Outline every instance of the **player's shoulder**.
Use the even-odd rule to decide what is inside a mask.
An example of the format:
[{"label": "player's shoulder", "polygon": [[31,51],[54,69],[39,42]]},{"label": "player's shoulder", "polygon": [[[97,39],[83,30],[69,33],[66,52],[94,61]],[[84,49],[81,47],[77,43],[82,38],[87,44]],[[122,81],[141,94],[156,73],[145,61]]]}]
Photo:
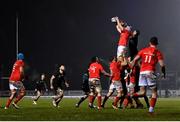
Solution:
[{"label": "player's shoulder", "polygon": [[14,63],[17,64],[23,65],[24,63],[24,61],[22,60],[18,60]]}]

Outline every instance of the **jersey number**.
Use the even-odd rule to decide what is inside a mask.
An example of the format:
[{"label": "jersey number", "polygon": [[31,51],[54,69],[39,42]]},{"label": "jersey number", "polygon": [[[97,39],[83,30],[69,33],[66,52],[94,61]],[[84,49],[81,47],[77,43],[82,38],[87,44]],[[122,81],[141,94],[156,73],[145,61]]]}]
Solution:
[{"label": "jersey number", "polygon": [[145,61],[143,62],[147,63],[150,63],[152,58],[152,56],[146,55],[145,57]]}]

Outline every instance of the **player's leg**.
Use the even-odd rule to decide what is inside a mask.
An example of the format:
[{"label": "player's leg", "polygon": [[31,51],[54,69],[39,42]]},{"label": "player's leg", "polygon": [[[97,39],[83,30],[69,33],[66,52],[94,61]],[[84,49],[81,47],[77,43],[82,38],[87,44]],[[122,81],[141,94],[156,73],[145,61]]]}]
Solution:
[{"label": "player's leg", "polygon": [[89,94],[89,92],[85,92],[84,96],[80,98],[80,99],[76,105],[76,107],[79,107],[82,102],[88,98]]},{"label": "player's leg", "polygon": [[147,74],[147,79],[148,85],[152,91],[152,96],[150,102],[149,112],[152,113],[154,112],[154,108],[157,100],[157,90],[156,79],[152,73],[151,74]]},{"label": "player's leg", "polygon": [[101,103],[102,99],[101,92],[102,90],[101,85],[99,80],[95,82],[97,82],[97,84],[95,90],[96,90],[98,103],[98,109],[101,109]]},{"label": "player's leg", "polygon": [[9,86],[11,94],[6,103],[5,109],[8,109],[12,101],[16,95],[18,88],[19,90],[19,85],[16,84],[16,82],[11,83],[11,82],[10,80]]},{"label": "player's leg", "polygon": [[109,91],[105,97],[104,97],[101,107],[103,107],[104,109],[105,105],[106,102],[113,93],[113,90],[109,90]]},{"label": "player's leg", "polygon": [[90,91],[89,96],[89,106],[90,108],[94,108],[93,105],[93,101],[95,98],[95,81],[94,80],[90,80],[89,83],[89,87]]},{"label": "player's leg", "polygon": [[130,108],[134,108],[133,102],[131,96],[133,95],[135,88],[134,90],[135,84],[131,82],[130,82],[128,86],[128,84],[126,85],[127,89],[127,93],[128,92],[126,96],[125,97],[123,104],[124,105],[123,108],[126,108],[128,105],[129,103],[130,107]]},{"label": "player's leg", "polygon": [[16,94],[17,90],[15,89],[10,89],[11,94],[6,103],[5,109],[8,109],[12,101]]},{"label": "player's leg", "polygon": [[149,100],[146,94],[144,97],[144,99],[146,103],[147,108],[149,108],[150,107]]},{"label": "player's leg", "polygon": [[23,85],[19,90],[19,94],[18,95],[13,103],[13,105],[15,108],[19,108],[17,105],[17,104],[25,95],[25,89]]},{"label": "player's leg", "polygon": [[145,74],[140,74],[139,79],[139,81],[140,91],[133,94],[133,97],[144,97],[146,94],[146,86],[148,85],[148,81],[147,77],[149,77]]},{"label": "player's leg", "polygon": [[113,102],[112,106],[114,109],[118,109],[117,104],[123,94],[123,90],[118,90],[117,92],[117,96],[114,98],[114,102]]},{"label": "player's leg", "polygon": [[38,104],[35,102],[37,102],[41,95],[41,91],[40,90],[37,90],[36,94],[37,93],[35,97],[33,99],[33,104]]},{"label": "player's leg", "polygon": [[112,105],[112,106],[114,109],[118,109],[117,104],[120,98],[122,97],[123,93],[122,83],[118,81],[116,81],[115,84],[115,90],[117,91],[117,95],[114,99],[114,101]]},{"label": "player's leg", "polygon": [[150,101],[149,113],[150,112],[154,112],[154,108],[157,100],[157,87],[151,87],[152,91],[152,97]]},{"label": "player's leg", "polygon": [[105,104],[108,99],[113,93],[114,88],[114,84],[112,82],[109,88],[109,91],[105,97],[104,97],[101,107],[103,107],[104,109]]},{"label": "player's leg", "polygon": [[[122,94],[119,104],[119,108],[122,108],[123,103],[125,98],[127,94],[127,93],[126,80],[125,82],[123,78],[121,82],[122,84],[123,94]],[[123,77],[123,76],[122,75],[122,77]]]},{"label": "player's leg", "polygon": [[121,61],[122,59],[121,60],[122,56],[125,56],[126,52],[126,47],[124,46],[118,46],[117,53],[117,61]]},{"label": "player's leg", "polygon": [[62,89],[58,89],[58,91],[59,91],[56,99],[55,100],[57,107],[58,105],[62,99],[64,95],[64,91]]}]

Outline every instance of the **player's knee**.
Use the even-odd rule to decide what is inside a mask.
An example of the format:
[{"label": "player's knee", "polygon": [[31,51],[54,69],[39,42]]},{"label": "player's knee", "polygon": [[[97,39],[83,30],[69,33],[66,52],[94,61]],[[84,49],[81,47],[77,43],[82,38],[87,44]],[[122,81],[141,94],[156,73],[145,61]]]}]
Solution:
[{"label": "player's knee", "polygon": [[157,98],[157,92],[153,92],[152,94],[152,98]]},{"label": "player's knee", "polygon": [[15,97],[16,93],[16,91],[11,91],[10,99],[13,99]]},{"label": "player's knee", "polygon": [[24,91],[20,92],[21,97],[22,96],[25,96],[26,92]]},{"label": "player's knee", "polygon": [[97,96],[101,96],[101,92],[99,92],[98,91]]}]

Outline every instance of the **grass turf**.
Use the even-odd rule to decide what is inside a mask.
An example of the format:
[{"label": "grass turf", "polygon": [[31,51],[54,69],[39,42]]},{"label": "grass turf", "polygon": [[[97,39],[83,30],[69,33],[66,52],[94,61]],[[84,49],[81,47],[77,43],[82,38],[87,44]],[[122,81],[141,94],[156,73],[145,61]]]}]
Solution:
[{"label": "grass turf", "polygon": [[[52,106],[52,102],[50,98],[40,98],[37,105],[32,105],[32,100],[28,98],[25,98],[19,103],[20,109],[16,109],[12,107],[6,110],[2,108],[0,110],[0,120],[17,121],[15,120],[22,121],[20,120],[27,121],[31,120],[34,121],[38,121],[43,120],[50,121],[54,120],[55,121],[82,121],[80,120],[87,121],[130,121],[128,120],[135,121],[155,121],[153,120],[160,121],[158,120],[165,121],[163,120],[170,121],[180,121],[180,99],[176,98],[171,99],[169,98],[159,98],[157,103],[156,105],[155,114],[151,116],[151,115],[148,114],[148,110],[147,108],[143,109],[125,109],[125,111],[121,111],[123,109],[115,110],[111,107],[112,100],[107,101],[106,108],[101,110],[93,109],[88,108],[87,99],[79,108],[75,108],[75,103],[79,100],[78,98],[64,99],[62,100],[60,104],[60,108],[55,108]],[[7,98],[2,98],[1,100],[0,98],[1,104],[1,105],[5,105],[6,99]]]}]

